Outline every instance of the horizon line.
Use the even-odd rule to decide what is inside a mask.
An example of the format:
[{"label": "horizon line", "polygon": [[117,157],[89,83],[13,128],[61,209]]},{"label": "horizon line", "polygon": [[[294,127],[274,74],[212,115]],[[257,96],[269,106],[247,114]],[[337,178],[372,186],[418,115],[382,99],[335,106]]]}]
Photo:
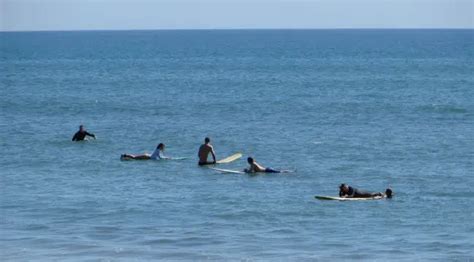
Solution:
[{"label": "horizon line", "polygon": [[474,27],[406,27],[362,27],[358,28],[348,27],[326,28],[287,28],[281,27],[283,28],[167,28],[145,29],[61,29],[19,30],[0,30],[0,33],[13,33],[54,32],[91,32],[98,31],[96,32],[113,31],[261,31],[268,30],[266,31],[275,30],[300,31],[307,30],[351,30],[474,30]]}]

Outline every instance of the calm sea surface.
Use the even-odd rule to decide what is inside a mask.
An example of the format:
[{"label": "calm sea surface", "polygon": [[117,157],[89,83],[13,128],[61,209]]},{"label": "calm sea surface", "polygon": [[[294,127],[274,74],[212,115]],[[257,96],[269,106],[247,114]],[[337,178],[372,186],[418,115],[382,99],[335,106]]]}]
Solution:
[{"label": "calm sea surface", "polygon": [[[125,261],[158,260],[277,260],[281,261],[374,260],[447,260],[474,261],[474,30],[277,30],[219,31],[125,31],[0,33],[0,257],[2,261],[100,260]],[[293,174],[272,174],[255,176],[222,174],[197,166],[197,150],[205,136],[210,136],[219,159],[239,151],[245,157],[221,168],[233,169],[246,168],[246,156],[252,156],[264,166],[298,170]],[[314,195],[337,195],[339,183],[346,183],[365,190],[380,191],[391,185],[396,194],[392,200],[353,202],[321,201],[314,199]],[[158,142],[166,143],[166,155],[189,158],[181,161],[120,162],[120,154],[151,152]],[[97,136],[98,140],[79,143],[70,142],[80,123]]]}]

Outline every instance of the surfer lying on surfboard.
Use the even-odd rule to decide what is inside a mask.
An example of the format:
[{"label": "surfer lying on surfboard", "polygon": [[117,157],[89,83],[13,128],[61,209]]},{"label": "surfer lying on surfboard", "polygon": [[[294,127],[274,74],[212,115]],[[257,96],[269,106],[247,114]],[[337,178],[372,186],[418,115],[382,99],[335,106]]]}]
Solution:
[{"label": "surfer lying on surfboard", "polygon": [[376,192],[374,193],[361,190],[352,187],[345,184],[341,184],[339,187],[339,196],[343,198],[367,198],[380,197],[384,197],[391,198],[393,193],[391,189],[389,188],[386,189],[385,193],[380,192]]},{"label": "surfer lying on surfboard", "polygon": [[[200,146],[198,153],[199,160],[198,165],[202,166],[203,165],[207,165],[216,164],[216,158],[215,153],[213,147],[210,143],[210,138],[208,137],[205,138],[205,143]],[[211,154],[213,159],[213,161],[212,162],[208,162],[208,155]]]},{"label": "surfer lying on surfboard", "polygon": [[266,173],[280,173],[283,171],[277,170],[275,170],[271,168],[267,167],[266,168],[256,162],[252,157],[248,157],[247,160],[250,166],[249,168],[244,169],[244,172],[249,173],[265,172]]},{"label": "surfer lying on surfboard", "polygon": [[159,143],[154,151],[151,155],[149,154],[136,155],[126,154],[122,154],[121,156],[121,160],[153,160],[166,159],[170,159],[169,157],[165,157],[163,154],[165,147],[166,146],[162,143]]}]

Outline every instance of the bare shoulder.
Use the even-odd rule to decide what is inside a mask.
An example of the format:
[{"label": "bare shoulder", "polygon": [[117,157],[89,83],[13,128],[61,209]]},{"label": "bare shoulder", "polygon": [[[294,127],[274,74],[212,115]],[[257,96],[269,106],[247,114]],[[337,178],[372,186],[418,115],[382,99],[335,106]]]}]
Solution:
[{"label": "bare shoulder", "polygon": [[212,149],[213,148],[212,145],[208,144],[205,144],[201,145],[201,148],[206,149]]}]

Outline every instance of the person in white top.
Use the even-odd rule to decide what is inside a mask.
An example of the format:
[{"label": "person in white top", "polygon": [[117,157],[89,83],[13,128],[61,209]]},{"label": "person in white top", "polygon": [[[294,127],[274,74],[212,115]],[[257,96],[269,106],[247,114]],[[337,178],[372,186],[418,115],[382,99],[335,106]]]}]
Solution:
[{"label": "person in white top", "polygon": [[162,143],[160,143],[156,148],[152,154],[151,153],[150,159],[154,160],[165,159],[171,159],[169,158],[164,156],[163,154],[165,147],[166,146]]},{"label": "person in white top", "polygon": [[169,158],[164,156],[163,154],[165,147],[166,146],[162,143],[159,143],[154,151],[151,155],[149,154],[136,155],[126,154],[122,154],[121,156],[121,160],[154,160],[167,159],[171,159]]}]

